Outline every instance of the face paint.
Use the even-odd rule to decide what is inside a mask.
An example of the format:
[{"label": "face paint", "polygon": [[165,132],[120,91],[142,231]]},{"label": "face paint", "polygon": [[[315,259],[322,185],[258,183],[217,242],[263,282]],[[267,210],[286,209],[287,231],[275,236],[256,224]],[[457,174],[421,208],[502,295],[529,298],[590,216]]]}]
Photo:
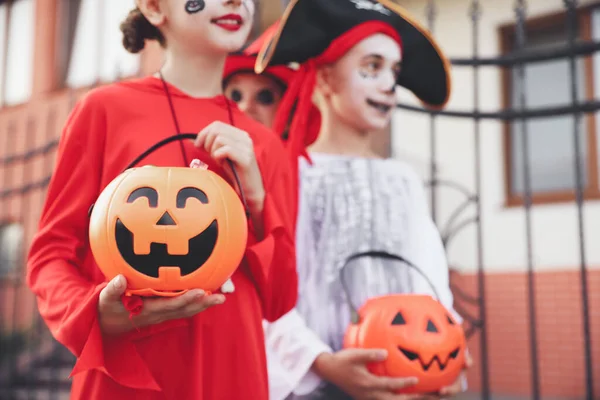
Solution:
[{"label": "face paint", "polygon": [[[253,1],[246,4],[241,1],[207,0],[192,0],[179,3],[180,7],[171,11],[168,18],[170,38],[191,53],[197,52],[217,54],[226,54],[240,50],[247,40],[254,21],[254,12]],[[185,7],[180,6],[185,3]]]},{"label": "face paint", "polygon": [[230,78],[225,89],[225,95],[232,100],[237,103],[239,109],[247,114],[267,127],[271,127],[280,101],[283,94],[282,86],[269,77],[261,75],[258,76],[251,73],[240,73]]},{"label": "face paint", "polygon": [[242,0],[242,4],[246,9],[249,15],[254,16],[255,10],[255,0]]},{"label": "face paint", "polygon": [[185,9],[187,13],[191,14],[196,13],[203,10],[205,8],[205,4],[204,0],[200,0],[198,1],[187,1],[185,5]]},{"label": "face paint", "polygon": [[[267,106],[273,105],[275,101],[275,93],[270,89],[262,89],[257,93],[253,96],[255,97],[251,100],[256,102],[258,105]],[[240,89],[232,89],[229,96],[231,100],[237,103],[241,103],[244,99],[244,96]]]},{"label": "face paint", "polygon": [[327,102],[333,113],[341,120],[361,131],[375,131],[385,128],[389,122],[396,102],[395,95],[395,85],[400,69],[401,53],[399,45],[391,38],[382,34],[376,34],[366,38],[353,47],[350,51],[331,66],[330,83],[331,92],[328,96]]},{"label": "face paint", "polygon": [[235,103],[239,103],[243,100],[243,96],[242,92],[238,89],[233,89],[231,92],[230,96],[229,96],[231,100],[235,102]]},{"label": "face paint", "polygon": [[263,89],[257,93],[256,96],[256,100],[259,104],[267,106],[272,105],[275,101],[275,95],[271,89]]}]

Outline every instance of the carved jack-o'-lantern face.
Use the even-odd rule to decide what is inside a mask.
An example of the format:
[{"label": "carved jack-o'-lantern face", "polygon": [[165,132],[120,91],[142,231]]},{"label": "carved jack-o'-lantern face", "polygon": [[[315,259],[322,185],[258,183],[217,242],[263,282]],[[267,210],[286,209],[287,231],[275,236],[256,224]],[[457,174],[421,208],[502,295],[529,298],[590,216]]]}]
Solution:
[{"label": "carved jack-o'-lantern face", "polygon": [[100,195],[90,216],[90,245],[99,267],[109,279],[120,273],[126,276],[130,293],[170,296],[192,288],[197,288],[213,291],[220,287],[233,273],[242,259],[247,239],[247,222],[242,204],[232,187],[218,175],[208,170],[185,168],[144,167],[128,170],[113,180]]},{"label": "carved jack-o'-lantern face", "polygon": [[[180,275],[184,276],[194,272],[206,262],[213,252],[218,236],[218,222],[216,218],[207,221],[208,225],[204,228],[194,221],[193,214],[215,215],[214,210],[205,192],[195,187],[184,187],[179,189],[174,199],[160,199],[159,193],[155,188],[146,186],[136,189],[130,193],[116,221],[115,236],[117,247],[122,257],[132,268],[145,275],[158,278],[160,267],[177,267]],[[141,213],[150,220],[142,222],[142,233],[135,234],[127,226],[134,226],[140,230],[140,223],[136,219]],[[157,221],[148,227],[143,223]],[[159,201],[164,204],[159,208]]]},{"label": "carved jack-o'-lantern face", "polygon": [[344,347],[381,348],[388,350],[388,358],[383,362],[370,365],[369,369],[376,375],[399,377],[416,376],[420,381],[415,385],[398,392],[401,393],[435,393],[443,387],[454,383],[465,365],[466,339],[462,327],[458,325],[441,303],[426,295],[403,294],[371,298],[359,311],[360,323],[350,325],[345,336]]}]

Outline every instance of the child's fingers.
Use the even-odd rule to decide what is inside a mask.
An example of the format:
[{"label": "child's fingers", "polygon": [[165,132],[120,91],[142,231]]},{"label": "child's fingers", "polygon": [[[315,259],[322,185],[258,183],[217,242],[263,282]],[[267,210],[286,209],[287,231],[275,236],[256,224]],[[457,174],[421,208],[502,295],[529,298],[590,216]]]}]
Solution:
[{"label": "child's fingers", "polygon": [[231,149],[232,155],[235,159],[231,160],[240,164],[245,165],[244,160],[245,159],[244,155],[254,151],[253,149],[249,149],[242,143],[234,141],[229,140],[225,140],[221,142],[211,150],[211,156],[215,157],[215,154],[220,154],[216,151],[223,147],[227,147]]},{"label": "child's fingers", "polygon": [[216,305],[223,304],[225,301],[225,296],[222,294],[211,294],[213,295],[206,296],[201,299],[197,301],[187,305],[181,309],[172,314],[168,316],[168,319],[187,318],[194,316],[196,314]]},{"label": "child's fingers", "polygon": [[215,160],[219,162],[223,162],[227,159],[229,159],[233,162],[237,164],[237,153],[238,153],[233,147],[229,146],[223,146],[216,149],[213,153],[212,151],[212,156]]},{"label": "child's fingers", "polygon": [[100,297],[99,302],[101,307],[107,305],[111,303],[116,303],[120,302],[121,295],[126,291],[127,285],[126,279],[122,275],[118,275],[110,281],[106,287],[100,292]]},{"label": "child's fingers", "polygon": [[202,299],[205,295],[204,291],[200,290],[191,290],[179,296],[168,298],[147,299],[144,305],[144,312],[148,314],[165,314],[173,312],[183,308],[187,305]]},{"label": "child's fingers", "polygon": [[204,144],[206,139],[206,136],[208,132],[206,128],[199,132],[195,140],[194,141],[194,146],[200,148],[204,148]]},{"label": "child's fingers", "polygon": [[218,136],[218,132],[213,129],[209,126],[200,132],[197,139],[199,140],[195,143],[197,147],[206,151],[210,153],[210,149],[213,147],[214,143]]},{"label": "child's fingers", "polygon": [[243,145],[240,145],[235,139],[235,138],[228,137],[224,135],[217,135],[212,142],[210,147],[206,150],[212,155],[215,151],[221,147],[228,146],[235,148],[238,148]]},{"label": "child's fingers", "polygon": [[219,162],[223,162],[227,159],[231,160],[235,164],[243,168],[245,168],[250,164],[250,160],[247,152],[241,149],[231,146],[223,146],[217,149],[212,155],[215,160]]},{"label": "child's fingers", "polygon": [[203,147],[209,152],[213,142],[217,137],[227,140],[242,143],[253,147],[253,143],[248,133],[240,129],[219,121],[215,121],[204,128],[198,135],[195,141],[195,145],[198,147]]}]

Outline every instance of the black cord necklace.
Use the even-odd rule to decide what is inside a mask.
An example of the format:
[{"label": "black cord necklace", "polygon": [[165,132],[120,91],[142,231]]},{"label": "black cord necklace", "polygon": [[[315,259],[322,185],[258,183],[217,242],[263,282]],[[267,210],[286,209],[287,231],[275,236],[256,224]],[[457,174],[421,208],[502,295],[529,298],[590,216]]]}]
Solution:
[{"label": "black cord necklace", "polygon": [[[177,135],[183,135],[179,125],[174,106],[167,82],[165,80],[161,70],[159,70],[159,76],[168,101],[173,122],[174,122],[175,128]],[[226,159],[233,173],[237,185],[239,189],[241,198],[247,217],[251,217],[242,185],[233,162],[229,159]],[[182,140],[179,141],[181,154],[186,167],[191,166]],[[233,113],[231,105],[227,99],[225,98],[230,126],[235,126],[233,118]]]},{"label": "black cord necklace", "polygon": [[[179,136],[182,133],[176,115],[173,103],[168,86],[164,77],[161,70],[159,70],[159,74],[163,87],[163,89],[167,97],[167,101],[168,101],[173,122],[174,122],[176,132]],[[190,166],[190,162],[188,158],[182,141],[179,141],[180,149],[185,166],[188,167]]]}]

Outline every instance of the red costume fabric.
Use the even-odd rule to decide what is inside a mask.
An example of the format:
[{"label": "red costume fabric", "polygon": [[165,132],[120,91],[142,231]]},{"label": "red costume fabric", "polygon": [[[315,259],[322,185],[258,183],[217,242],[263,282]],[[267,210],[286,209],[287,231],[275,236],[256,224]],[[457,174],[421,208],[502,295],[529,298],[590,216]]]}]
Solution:
[{"label": "red costume fabric", "polygon": [[[293,232],[294,228],[293,210],[289,204],[297,182],[280,140],[268,129],[247,117],[231,102],[234,126],[249,132],[253,142],[266,193],[264,208],[264,239],[258,242],[250,226],[248,246],[244,260],[232,278],[236,292],[227,294],[225,303],[211,308],[192,317],[141,328],[113,338],[104,337],[100,331],[97,309],[99,293],[106,285],[105,278],[95,263],[88,242],[88,210],[103,188],[135,158],[156,142],[176,133],[169,106],[161,81],[153,76],[94,89],[76,105],[65,126],[58,151],[57,162],[40,220],[39,230],[33,240],[28,260],[28,284],[37,296],[39,310],[55,338],[78,357],[73,373],[72,399],[92,400],[97,399],[192,399],[197,400],[268,399],[268,390],[262,319],[274,321],[295,306],[297,295],[297,281]],[[198,132],[214,120],[229,123],[227,101],[223,95],[208,99],[192,98],[168,83],[176,115],[183,132]],[[157,150],[141,163],[160,166],[185,166],[178,141]],[[184,141],[188,161],[197,157],[225,178],[224,172],[206,153],[194,147],[192,141]]]},{"label": "red costume fabric", "polygon": [[[276,32],[279,26],[279,19],[270,26],[254,41],[242,52],[231,54],[227,57],[224,69],[223,79],[224,85],[235,75],[240,73],[253,74],[258,54],[264,43],[269,41]],[[290,83],[295,81],[298,71],[287,65],[276,65],[268,67],[260,74],[271,78],[283,85],[287,88]],[[310,112],[308,119],[308,125],[306,131],[306,145],[313,143],[316,139],[318,135],[321,123],[321,116],[317,107],[311,103]],[[298,155],[293,152],[290,158],[292,162],[292,173],[295,178],[293,196],[294,202],[290,202],[290,206],[295,220],[297,213],[298,191],[298,184],[297,180],[298,172]],[[282,132],[278,132],[285,144],[289,140],[286,133],[283,128]],[[301,152],[303,156],[310,161],[308,154],[304,151]]]}]

